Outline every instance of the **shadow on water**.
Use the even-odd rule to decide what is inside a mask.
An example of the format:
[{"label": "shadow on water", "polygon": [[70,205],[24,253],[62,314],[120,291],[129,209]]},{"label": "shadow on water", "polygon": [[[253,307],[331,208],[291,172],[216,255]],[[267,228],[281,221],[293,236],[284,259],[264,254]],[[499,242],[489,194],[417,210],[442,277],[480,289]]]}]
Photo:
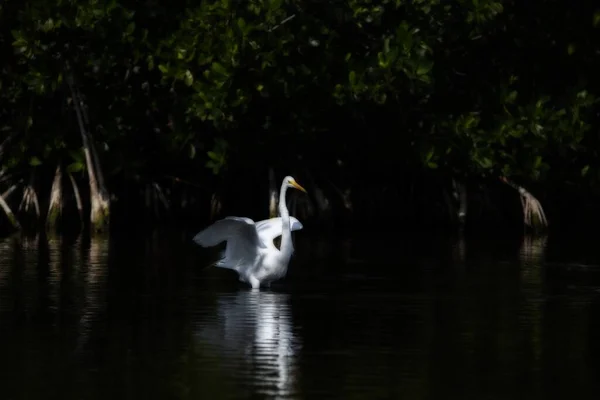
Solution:
[{"label": "shadow on water", "polygon": [[382,238],[365,236],[348,239],[296,237],[296,250],[287,279],[268,290],[252,292],[225,269],[204,268],[211,256],[190,244],[189,235],[157,232],[142,236],[128,235],[71,238],[59,236],[13,237],[0,241],[0,399],[101,399],[112,398],[181,399],[300,398],[347,399],[409,398],[414,399],[515,399],[591,398],[599,395],[600,347],[600,257],[593,246],[554,238],[514,238],[507,240],[476,238]]}]

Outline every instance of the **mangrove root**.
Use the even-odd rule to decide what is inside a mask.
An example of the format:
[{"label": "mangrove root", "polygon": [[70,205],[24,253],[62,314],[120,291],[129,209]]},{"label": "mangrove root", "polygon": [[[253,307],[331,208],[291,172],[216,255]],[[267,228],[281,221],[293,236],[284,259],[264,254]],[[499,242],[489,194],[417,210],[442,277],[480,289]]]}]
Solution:
[{"label": "mangrove root", "polygon": [[73,102],[81,135],[88,174],[90,188],[91,208],[90,221],[94,230],[98,231],[103,229],[109,223],[110,203],[110,199],[105,184],[97,153],[90,134],[86,126],[87,115],[83,102],[75,85],[73,76],[69,73],[67,81],[72,94]]},{"label": "mangrove root", "polygon": [[71,183],[72,188],[74,193],[76,204],[80,218],[80,222],[83,223],[84,219],[83,214],[83,206],[81,198],[79,189],[75,180],[70,172],[67,172],[69,178]]},{"label": "mangrove root", "polygon": [[535,229],[536,228],[541,227],[545,228],[548,224],[542,205],[533,195],[524,188],[518,185],[504,177],[500,177],[500,180],[506,184],[517,190],[520,196],[522,206],[524,221],[525,225]]},{"label": "mangrove root", "polygon": [[56,227],[57,221],[61,217],[63,209],[62,177],[62,173],[60,163],[57,167],[51,189],[50,200],[46,222],[47,226],[52,228]]},{"label": "mangrove root", "polygon": [[220,214],[221,210],[221,202],[218,194],[217,193],[213,193],[211,197],[210,219],[213,220]]},{"label": "mangrove root", "polygon": [[165,195],[163,190],[157,182],[153,182],[146,185],[145,194],[146,209],[153,208],[154,214],[157,218],[159,215],[159,205],[162,204],[167,212],[170,210],[170,205]]},{"label": "mangrove root", "polygon": [[34,174],[32,170],[30,182],[25,188],[23,193],[23,197],[19,207],[19,212],[24,208],[24,212],[29,212],[30,209],[34,207],[36,215],[39,219],[40,215],[40,210],[38,198],[37,193],[34,187]]},{"label": "mangrove root", "polygon": [[158,183],[154,182],[153,185],[154,190],[155,190],[156,201],[162,203],[166,211],[170,211],[170,205],[166,196],[165,195],[163,190]]},{"label": "mangrove root", "polygon": [[5,198],[6,197],[16,188],[16,185],[13,185],[10,189],[6,191],[4,195],[0,196],[0,206],[3,210],[7,216],[12,226],[17,229],[21,229],[21,227],[16,217],[12,211],[9,205],[6,203]]},{"label": "mangrove root", "polygon": [[453,193],[456,202],[458,203],[457,218],[460,224],[463,225],[465,222],[467,214],[467,192],[466,185],[462,182],[453,179],[452,181],[454,190]]}]

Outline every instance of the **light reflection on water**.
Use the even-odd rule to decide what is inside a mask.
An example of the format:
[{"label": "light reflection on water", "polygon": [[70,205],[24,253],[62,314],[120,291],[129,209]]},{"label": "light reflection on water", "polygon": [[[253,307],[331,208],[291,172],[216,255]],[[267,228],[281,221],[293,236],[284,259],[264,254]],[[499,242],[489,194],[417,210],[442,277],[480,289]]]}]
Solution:
[{"label": "light reflection on water", "polygon": [[[287,398],[351,399],[356,398],[529,398],[591,398],[600,394],[596,377],[600,371],[600,322],[600,271],[592,253],[568,252],[568,245],[543,238],[501,241],[464,239],[410,243],[355,240],[311,242],[298,239],[289,279],[270,290],[252,292],[224,270],[198,268],[206,263],[203,255],[183,238],[156,233],[140,239],[103,237],[70,239],[57,236],[16,237],[0,240],[0,399],[41,398],[79,399],[134,398],[158,399]],[[558,247],[561,261],[555,262]]]},{"label": "light reflection on water", "polygon": [[270,396],[280,396],[284,397],[294,394],[297,357],[297,353],[301,347],[300,338],[294,334],[290,303],[290,295],[285,293],[242,291],[231,294],[222,294],[218,299],[214,315],[198,319],[194,325],[194,336],[198,346],[208,347],[212,349],[215,359],[227,366],[235,366],[236,381],[244,385],[254,385],[259,393]]},{"label": "light reflection on water", "polygon": [[77,349],[81,351],[89,339],[90,336],[93,332],[93,323],[99,320],[105,309],[106,295],[106,285],[108,265],[108,257],[109,253],[108,248],[109,242],[108,237],[99,237],[90,241],[88,250],[85,255],[81,263],[83,276],[83,294],[84,292],[83,307],[79,320]]}]

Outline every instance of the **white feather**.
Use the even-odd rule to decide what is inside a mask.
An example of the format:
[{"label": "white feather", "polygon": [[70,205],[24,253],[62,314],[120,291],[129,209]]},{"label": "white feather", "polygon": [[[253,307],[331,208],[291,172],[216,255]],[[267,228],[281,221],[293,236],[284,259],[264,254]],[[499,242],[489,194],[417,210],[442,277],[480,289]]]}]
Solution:
[{"label": "white feather", "polygon": [[[293,252],[293,246],[290,232],[304,228],[295,217],[290,217],[285,202],[285,195],[287,187],[301,188],[292,177],[285,177],[280,192],[280,217],[260,221],[256,223],[251,219],[243,217],[227,217],[216,222],[194,236],[193,240],[198,244],[204,247],[210,247],[226,241],[226,248],[222,257],[215,265],[219,267],[232,269],[238,272],[241,281],[250,283],[253,288],[258,288],[262,282],[267,284],[285,276],[290,258]],[[283,235],[281,249],[277,249],[272,240]],[[290,225],[284,227],[284,223]]]}]

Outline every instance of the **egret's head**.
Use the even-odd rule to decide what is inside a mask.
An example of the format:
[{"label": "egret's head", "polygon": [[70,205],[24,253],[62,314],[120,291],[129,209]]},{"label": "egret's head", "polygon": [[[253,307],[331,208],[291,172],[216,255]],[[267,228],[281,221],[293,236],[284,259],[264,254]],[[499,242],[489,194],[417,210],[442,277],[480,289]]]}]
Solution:
[{"label": "egret's head", "polygon": [[291,187],[299,190],[305,193],[306,193],[306,190],[299,184],[296,181],[293,177],[289,176],[288,176],[284,178],[284,183],[289,187]]}]

